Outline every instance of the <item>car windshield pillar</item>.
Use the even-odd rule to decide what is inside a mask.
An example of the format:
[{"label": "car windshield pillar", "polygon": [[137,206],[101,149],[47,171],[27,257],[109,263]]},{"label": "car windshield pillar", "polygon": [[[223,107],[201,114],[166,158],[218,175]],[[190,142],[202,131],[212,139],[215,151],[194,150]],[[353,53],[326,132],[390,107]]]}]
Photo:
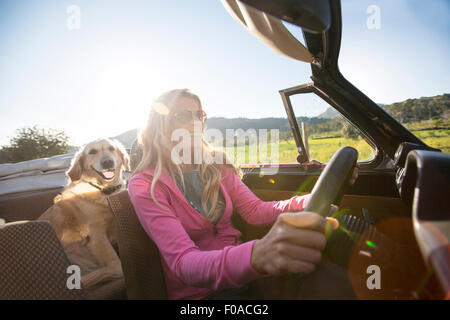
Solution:
[{"label": "car windshield pillar", "polygon": [[297,157],[297,161],[301,164],[310,162],[308,155],[303,138],[300,132],[290,98],[291,95],[302,93],[312,93],[314,85],[313,83],[309,83],[298,86],[281,90],[279,92],[281,96],[293,134],[299,155]]}]

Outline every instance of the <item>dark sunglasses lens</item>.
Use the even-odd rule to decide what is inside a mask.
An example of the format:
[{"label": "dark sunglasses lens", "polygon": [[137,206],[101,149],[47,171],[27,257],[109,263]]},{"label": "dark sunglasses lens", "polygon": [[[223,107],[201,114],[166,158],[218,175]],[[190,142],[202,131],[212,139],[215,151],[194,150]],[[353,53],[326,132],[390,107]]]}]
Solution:
[{"label": "dark sunglasses lens", "polygon": [[175,116],[177,120],[184,123],[192,121],[192,115],[191,111],[187,110],[183,110],[183,111],[178,112]]},{"label": "dark sunglasses lens", "polygon": [[185,123],[190,122],[192,121],[194,116],[201,121],[206,121],[206,113],[203,111],[199,111],[201,110],[194,112],[194,113],[189,110],[184,110],[175,114],[175,118],[179,121]]}]

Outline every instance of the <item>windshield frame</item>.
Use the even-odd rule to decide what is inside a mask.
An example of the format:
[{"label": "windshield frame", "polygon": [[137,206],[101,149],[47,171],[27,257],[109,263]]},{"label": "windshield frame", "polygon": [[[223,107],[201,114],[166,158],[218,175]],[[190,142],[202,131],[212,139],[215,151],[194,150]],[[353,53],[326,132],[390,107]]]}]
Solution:
[{"label": "windshield frame", "polygon": [[360,164],[371,167],[376,165],[381,162],[383,155],[375,141],[365,132],[364,128],[355,123],[341,111],[342,108],[319,89],[311,82],[305,84],[281,90],[279,92],[282,98],[289,122],[291,126],[299,155],[297,159],[300,164],[309,163],[310,161],[309,157],[308,157],[295,113],[292,107],[291,96],[302,94],[314,94],[325,102],[339,112],[342,117],[358,129],[361,136],[373,149],[375,154],[373,158],[367,160],[359,161],[357,162]]}]

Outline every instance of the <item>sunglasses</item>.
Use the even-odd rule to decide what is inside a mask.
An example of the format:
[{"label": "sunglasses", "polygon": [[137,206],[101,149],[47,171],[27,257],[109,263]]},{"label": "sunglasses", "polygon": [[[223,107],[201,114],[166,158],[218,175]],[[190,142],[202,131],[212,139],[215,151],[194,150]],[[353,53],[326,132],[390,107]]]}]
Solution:
[{"label": "sunglasses", "polygon": [[191,122],[196,119],[194,118],[201,120],[199,121],[205,122],[207,118],[206,113],[202,110],[200,110],[193,112],[189,110],[183,110],[173,114],[173,118],[182,123],[187,123]]}]

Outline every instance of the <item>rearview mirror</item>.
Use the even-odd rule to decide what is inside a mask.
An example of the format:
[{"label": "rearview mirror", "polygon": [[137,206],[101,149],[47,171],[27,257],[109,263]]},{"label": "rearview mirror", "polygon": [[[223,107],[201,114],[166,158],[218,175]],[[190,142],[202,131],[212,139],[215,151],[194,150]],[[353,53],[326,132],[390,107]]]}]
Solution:
[{"label": "rearview mirror", "polygon": [[317,34],[318,33],[322,33],[329,29],[331,25],[331,12],[329,4],[329,0],[267,0],[263,1],[259,0],[240,0],[244,3],[273,16],[299,26],[305,31]]}]

